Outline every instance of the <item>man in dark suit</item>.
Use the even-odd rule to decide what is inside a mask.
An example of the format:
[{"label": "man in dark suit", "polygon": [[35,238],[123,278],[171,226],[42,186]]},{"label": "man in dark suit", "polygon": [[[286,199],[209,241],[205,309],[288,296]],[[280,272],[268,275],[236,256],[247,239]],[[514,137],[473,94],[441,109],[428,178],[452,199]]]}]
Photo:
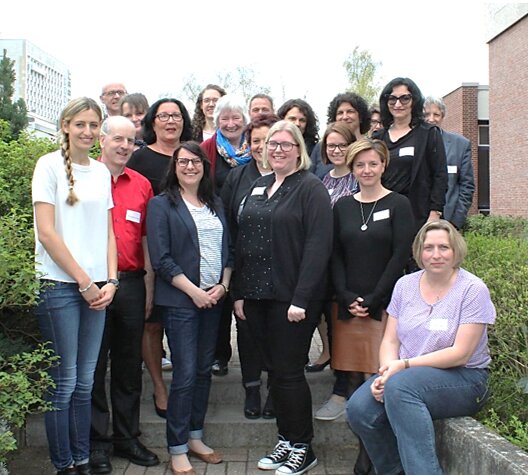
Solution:
[{"label": "man in dark suit", "polygon": [[[449,221],[459,229],[463,228],[472,201],[475,188],[473,167],[471,157],[471,142],[463,136],[455,133],[448,132],[442,129],[442,135],[445,147],[448,176],[448,190],[446,196],[446,202],[443,213],[443,218]],[[441,128],[446,112],[445,102],[440,98],[426,97],[424,105],[424,115],[426,121]]]}]

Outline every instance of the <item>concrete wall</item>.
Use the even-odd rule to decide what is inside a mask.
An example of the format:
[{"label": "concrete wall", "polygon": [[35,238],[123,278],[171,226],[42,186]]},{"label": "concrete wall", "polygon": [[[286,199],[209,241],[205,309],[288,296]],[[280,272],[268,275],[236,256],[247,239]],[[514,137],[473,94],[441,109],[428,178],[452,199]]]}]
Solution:
[{"label": "concrete wall", "polygon": [[528,475],[528,454],[491,431],[470,417],[435,421],[437,448],[440,461],[445,475]]}]

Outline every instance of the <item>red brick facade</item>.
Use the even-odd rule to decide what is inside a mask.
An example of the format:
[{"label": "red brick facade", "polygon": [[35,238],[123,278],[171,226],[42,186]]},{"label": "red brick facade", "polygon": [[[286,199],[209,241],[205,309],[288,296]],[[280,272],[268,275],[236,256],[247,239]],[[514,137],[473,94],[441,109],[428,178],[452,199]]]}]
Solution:
[{"label": "red brick facade", "polygon": [[528,218],[528,14],[505,30],[489,42],[490,96],[490,202],[492,214],[522,216]]},{"label": "red brick facade", "polygon": [[478,210],[477,206],[479,190],[477,176],[478,178],[478,84],[465,84],[443,97],[446,107],[446,116],[442,125],[445,130],[463,135],[471,141],[472,147],[472,157],[476,186],[473,203],[468,214],[475,214]]}]

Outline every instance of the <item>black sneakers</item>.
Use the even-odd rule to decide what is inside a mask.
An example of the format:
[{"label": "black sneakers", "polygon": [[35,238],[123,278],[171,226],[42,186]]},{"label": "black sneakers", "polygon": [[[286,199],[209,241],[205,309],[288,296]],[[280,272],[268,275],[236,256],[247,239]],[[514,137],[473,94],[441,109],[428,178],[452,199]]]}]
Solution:
[{"label": "black sneakers", "polygon": [[272,452],[259,460],[257,465],[259,469],[266,470],[273,470],[277,469],[287,461],[292,450],[290,443],[283,438],[280,434],[279,436],[279,440]]},{"label": "black sneakers", "polygon": [[317,465],[318,461],[310,445],[306,444],[298,443],[293,445],[288,458],[276,471],[276,475],[301,475]]}]

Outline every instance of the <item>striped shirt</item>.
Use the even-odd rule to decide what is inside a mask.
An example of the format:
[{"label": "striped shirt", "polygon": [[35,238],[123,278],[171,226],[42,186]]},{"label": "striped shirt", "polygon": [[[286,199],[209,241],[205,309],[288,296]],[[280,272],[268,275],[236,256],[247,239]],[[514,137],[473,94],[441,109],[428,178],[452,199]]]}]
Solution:
[{"label": "striped shirt", "polygon": [[222,249],[223,227],[221,222],[217,215],[206,206],[201,207],[197,207],[184,200],[196,225],[198,237],[200,253],[200,289],[207,289],[219,283],[222,272]]}]

